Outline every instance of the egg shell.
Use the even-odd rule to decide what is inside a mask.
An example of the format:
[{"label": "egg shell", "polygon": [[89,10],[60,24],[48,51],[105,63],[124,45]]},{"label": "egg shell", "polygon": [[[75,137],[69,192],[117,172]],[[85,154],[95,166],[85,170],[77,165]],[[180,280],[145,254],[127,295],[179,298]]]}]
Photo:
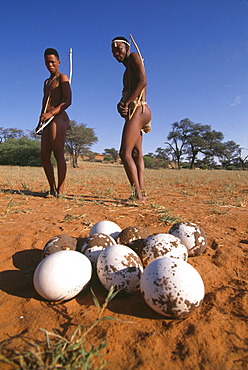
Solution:
[{"label": "egg shell", "polygon": [[205,233],[203,229],[199,226],[193,223],[189,222],[181,222],[175,224],[170,228],[169,233],[178,237],[179,237],[183,244],[187,247],[189,256],[196,256],[200,255],[205,252],[205,251],[207,247],[207,238]]},{"label": "egg shell", "polygon": [[91,278],[92,272],[92,265],[88,258],[80,252],[68,250],[63,250],[48,256],[40,262],[35,271],[33,281],[35,289],[40,296],[49,301],[61,301],[70,299],[74,297],[87,286]]},{"label": "egg shell", "polygon": [[180,259],[168,258],[160,258],[150,263],[145,269],[141,277],[140,288],[146,302],[153,310],[160,314],[174,318],[183,318],[189,316],[195,309],[199,307],[204,297],[205,290],[203,281],[200,275],[196,269],[188,263]]},{"label": "egg shell", "polygon": [[188,256],[188,252],[186,247],[179,238],[173,235],[164,233],[159,233],[151,235],[145,239],[141,247],[141,259],[145,268],[149,263],[158,258],[169,257],[174,258],[178,258],[187,261]]},{"label": "egg shell", "polygon": [[43,258],[47,257],[49,255],[62,250],[74,250],[75,252],[77,245],[77,239],[74,237],[67,235],[63,234],[52,237],[48,242],[47,242],[43,250]]},{"label": "egg shell", "polygon": [[89,259],[95,267],[99,255],[102,250],[111,245],[115,245],[116,241],[109,235],[103,234],[104,233],[100,233],[98,234],[94,234],[87,238],[81,248],[81,252],[85,254]]},{"label": "egg shell", "polygon": [[130,248],[126,246],[117,244],[108,247],[101,252],[98,258],[97,263],[97,273],[100,281],[104,287],[108,290],[110,290],[111,286],[115,286],[115,290],[121,290],[121,296],[132,294],[138,290],[140,283],[140,277],[143,270],[142,262],[136,253]]},{"label": "egg shell", "polygon": [[117,224],[111,221],[107,220],[102,220],[104,221],[99,221],[98,223],[94,224],[90,230],[90,235],[101,233],[109,235],[115,239],[115,241],[119,234],[122,230]]},{"label": "egg shell", "polygon": [[78,238],[77,236],[77,246],[76,251],[82,252],[82,246],[86,243],[88,238],[87,237],[83,237],[79,236]]},{"label": "egg shell", "polygon": [[120,244],[129,246],[131,248],[140,256],[140,247],[145,239],[152,233],[146,228],[139,226],[129,226],[121,231],[117,238],[117,243]]}]

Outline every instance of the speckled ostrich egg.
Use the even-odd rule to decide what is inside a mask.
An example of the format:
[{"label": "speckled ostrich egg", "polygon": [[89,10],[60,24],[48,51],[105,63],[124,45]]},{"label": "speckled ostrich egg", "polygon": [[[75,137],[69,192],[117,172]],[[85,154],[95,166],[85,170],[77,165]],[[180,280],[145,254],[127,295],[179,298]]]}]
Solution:
[{"label": "speckled ostrich egg", "polygon": [[129,246],[131,248],[140,256],[140,248],[143,242],[151,233],[149,229],[139,226],[129,226],[121,231],[117,238],[117,243],[120,244]]},{"label": "speckled ostrich egg", "polygon": [[145,239],[142,245],[141,252],[141,259],[145,268],[149,263],[158,258],[169,257],[174,258],[178,258],[187,261],[188,256],[188,252],[186,247],[179,238],[173,235],[164,233],[157,233],[159,234],[154,234]]},{"label": "speckled ostrich egg", "polygon": [[100,281],[104,287],[108,290],[110,290],[111,286],[115,286],[115,290],[121,290],[121,295],[128,295],[136,292],[139,287],[140,283],[140,277],[143,270],[142,262],[136,253],[130,248],[123,245],[117,244],[108,247],[101,252],[98,258],[97,263],[97,273]]},{"label": "speckled ostrich egg", "polygon": [[102,250],[111,245],[115,245],[116,241],[109,235],[103,234],[104,233],[100,233],[98,234],[94,234],[87,238],[83,244],[81,248],[81,252],[85,254],[89,259],[95,267],[99,255]]},{"label": "speckled ostrich egg", "polygon": [[115,223],[111,221],[107,220],[103,220],[93,225],[91,229],[90,230],[90,235],[101,233],[109,235],[116,240],[120,232],[122,231],[120,227]]},{"label": "speckled ostrich egg", "polygon": [[169,233],[176,236],[177,237],[179,237],[183,244],[187,247],[189,256],[196,256],[200,255],[204,252],[205,252],[207,245],[207,240],[206,235],[203,229],[199,226],[193,223],[189,222],[180,222],[175,224],[170,228]]},{"label": "speckled ostrich egg", "polygon": [[153,310],[160,314],[173,318],[183,318],[189,316],[195,309],[199,307],[204,297],[204,284],[200,275],[196,269],[188,263],[180,259],[168,258],[160,258],[150,263],[145,269],[141,277],[140,288],[146,302]]},{"label": "speckled ostrich egg", "polygon": [[53,253],[63,250],[76,250],[77,243],[77,239],[74,237],[68,235],[62,234],[63,235],[59,235],[55,236],[48,241],[45,246],[43,250],[42,257],[44,258]]},{"label": "speckled ostrich egg", "polygon": [[70,299],[74,297],[87,286],[91,278],[92,272],[92,266],[90,260],[80,252],[68,250],[63,250],[48,256],[40,262],[35,271],[33,281],[35,289],[40,296],[49,301],[62,301]]}]

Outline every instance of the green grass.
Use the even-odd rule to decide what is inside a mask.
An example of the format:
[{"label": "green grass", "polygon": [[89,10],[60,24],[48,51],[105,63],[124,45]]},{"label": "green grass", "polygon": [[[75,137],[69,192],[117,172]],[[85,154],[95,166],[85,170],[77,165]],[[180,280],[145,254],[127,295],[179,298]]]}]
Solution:
[{"label": "green grass", "polygon": [[169,209],[164,209],[159,210],[159,221],[165,223],[166,225],[170,225],[181,221],[183,220],[178,216],[173,214],[171,214]]}]

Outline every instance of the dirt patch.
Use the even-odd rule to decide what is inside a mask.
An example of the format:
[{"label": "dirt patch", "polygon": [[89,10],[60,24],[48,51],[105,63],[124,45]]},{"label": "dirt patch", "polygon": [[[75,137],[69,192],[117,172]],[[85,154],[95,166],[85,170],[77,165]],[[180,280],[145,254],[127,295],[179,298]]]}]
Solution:
[{"label": "dirt patch", "polygon": [[102,220],[114,221],[123,229],[129,226],[147,227],[153,233],[168,232],[172,224],[180,220],[196,223],[204,229],[208,239],[207,250],[203,255],[189,258],[188,262],[197,269],[204,281],[206,293],[202,305],[190,316],[183,320],[169,319],[156,313],[146,305],[140,292],[124,298],[113,298],[104,314],[119,320],[103,322],[89,334],[88,342],[97,345],[105,338],[108,346],[103,350],[104,360],[109,362],[108,369],[156,369],[160,368],[187,369],[246,369],[248,364],[248,354],[247,315],[248,309],[247,292],[248,216],[248,172],[151,170],[146,173],[147,193],[147,204],[138,206],[126,206],[119,201],[129,196],[129,188],[122,166],[88,165],[82,168],[68,171],[65,197],[58,199],[43,199],[43,193],[47,189],[42,169],[0,167],[0,239],[1,243],[0,314],[0,341],[10,340],[7,344],[8,348],[22,348],[27,345],[22,339],[43,340],[45,334],[38,329],[55,330],[63,336],[70,335],[77,325],[82,324],[87,327],[95,320],[97,312],[90,289],[92,287],[101,304],[107,293],[95,276],[87,288],[72,300],[55,304],[44,301],[35,291],[33,284],[33,273],[42,256],[42,251],[48,240],[57,235],[65,234],[75,237],[87,237],[92,224]]}]

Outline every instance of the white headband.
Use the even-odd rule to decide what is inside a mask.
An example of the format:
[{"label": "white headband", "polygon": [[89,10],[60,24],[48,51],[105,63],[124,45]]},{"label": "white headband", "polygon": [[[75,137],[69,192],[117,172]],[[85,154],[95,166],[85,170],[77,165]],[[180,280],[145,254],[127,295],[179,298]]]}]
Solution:
[{"label": "white headband", "polygon": [[[116,39],[112,41],[112,45],[114,42],[114,44],[118,42],[121,42],[127,44],[130,48],[130,43],[125,40],[117,39]],[[116,45],[115,46],[116,48]]]}]

